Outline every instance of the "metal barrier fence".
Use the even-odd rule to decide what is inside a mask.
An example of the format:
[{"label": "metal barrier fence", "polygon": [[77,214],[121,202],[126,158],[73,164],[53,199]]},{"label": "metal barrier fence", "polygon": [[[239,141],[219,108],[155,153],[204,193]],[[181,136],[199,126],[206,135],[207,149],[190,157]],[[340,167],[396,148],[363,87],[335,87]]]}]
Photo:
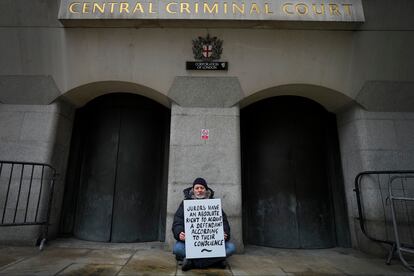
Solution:
[{"label": "metal barrier fence", "polygon": [[409,270],[414,271],[414,266],[409,264],[406,260],[404,253],[414,253],[414,171],[366,171],[358,174],[355,179],[355,187],[359,216],[359,221],[361,229],[365,236],[372,241],[390,245],[390,251],[386,262],[389,265],[396,252],[402,262]]},{"label": "metal barrier fence", "polygon": [[51,166],[47,164],[26,162],[0,161],[0,227],[38,225],[43,226],[38,238],[38,242],[41,251],[47,239],[51,207],[55,180],[57,176],[56,170]]}]

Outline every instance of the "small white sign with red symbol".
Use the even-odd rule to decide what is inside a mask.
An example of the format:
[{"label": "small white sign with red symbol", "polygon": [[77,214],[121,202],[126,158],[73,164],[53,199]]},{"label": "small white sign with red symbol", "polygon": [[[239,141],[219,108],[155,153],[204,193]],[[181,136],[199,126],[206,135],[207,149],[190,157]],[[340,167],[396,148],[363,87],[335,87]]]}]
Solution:
[{"label": "small white sign with red symbol", "polygon": [[208,140],[209,138],[209,130],[207,129],[202,129],[201,132],[201,139],[204,140]]}]

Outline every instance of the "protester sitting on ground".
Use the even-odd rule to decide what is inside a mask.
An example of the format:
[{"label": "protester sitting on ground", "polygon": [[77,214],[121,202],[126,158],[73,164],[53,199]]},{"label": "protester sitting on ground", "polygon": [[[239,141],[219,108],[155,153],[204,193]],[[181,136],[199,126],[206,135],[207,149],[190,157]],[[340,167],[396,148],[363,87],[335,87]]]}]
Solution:
[{"label": "protester sitting on ground", "polygon": [[[195,268],[202,268],[213,267],[226,268],[227,264],[225,257],[213,258],[191,259],[186,259],[185,244],[184,208],[184,201],[182,201],[175,214],[172,226],[174,237],[177,241],[173,248],[173,252],[176,256],[176,260],[183,260],[182,266],[182,270],[185,271]],[[201,178],[196,178],[193,183],[193,186],[185,189],[184,191],[185,200],[198,199],[210,199],[214,198],[214,191],[208,187],[205,179]],[[224,233],[226,256],[227,257],[231,256],[235,251],[235,247],[233,243],[229,242],[230,238],[230,227],[226,215],[223,210],[222,212]]]}]

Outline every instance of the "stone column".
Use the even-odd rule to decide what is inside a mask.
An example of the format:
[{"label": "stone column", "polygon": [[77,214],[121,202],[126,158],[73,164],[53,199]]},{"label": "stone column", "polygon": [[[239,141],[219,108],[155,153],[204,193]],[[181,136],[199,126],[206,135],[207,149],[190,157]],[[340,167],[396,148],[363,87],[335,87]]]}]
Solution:
[{"label": "stone column", "polygon": [[[363,171],[388,170],[412,170],[414,159],[414,112],[380,112],[368,111],[355,104],[338,115],[338,129],[346,193],[348,205],[348,211],[353,247],[372,254],[381,255],[388,253],[389,247],[379,243],[375,243],[367,239],[360,229],[358,210],[354,188],[354,181],[357,174]],[[364,178],[363,199],[364,212],[369,234],[374,237],[381,239],[393,239],[392,227],[384,227],[383,203],[388,209],[386,214],[390,220],[389,206],[386,199],[388,195],[387,185],[388,176],[381,178]],[[378,180],[382,183],[380,188]]]},{"label": "stone column", "polygon": [[[0,156],[2,160],[21,162],[36,162],[49,164],[55,168],[59,174],[55,186],[50,220],[49,237],[53,238],[56,234],[58,230],[60,209],[63,194],[66,166],[69,149],[74,111],[72,106],[64,102],[59,101],[48,105],[20,105],[0,104],[0,129],[2,129],[0,136]],[[34,244],[39,235],[40,226],[14,226],[12,227],[0,227],[0,242],[10,244]],[[15,200],[18,192],[18,183],[10,187],[9,195],[16,195],[10,199],[15,202],[9,200],[6,208],[10,209],[6,214],[6,222],[11,222],[10,214],[12,214],[16,204]],[[17,209],[18,215],[15,222],[21,222],[24,217],[20,214],[24,212],[25,205],[20,203]],[[3,191],[6,184],[3,178],[8,176],[3,170],[1,187]],[[5,194],[0,194],[0,201],[5,202]],[[42,201],[40,207],[47,202]],[[22,189],[23,199],[25,195]],[[20,170],[19,166],[16,170]],[[0,211],[3,211],[1,206]]]},{"label": "stone column", "polygon": [[[174,214],[183,198],[183,190],[192,185],[193,180],[197,177],[202,177],[206,179],[209,185],[215,192],[215,198],[221,198],[223,207],[228,217],[231,228],[232,241],[237,247],[239,252],[243,251],[242,232],[241,187],[240,123],[238,106],[233,106],[240,98],[241,94],[239,82],[234,78],[191,78],[184,77],[177,78],[170,92],[170,97],[177,102],[172,104],[169,166],[166,232],[166,241],[171,249],[174,242],[171,229]],[[201,129],[209,129],[209,140],[201,140]]]}]

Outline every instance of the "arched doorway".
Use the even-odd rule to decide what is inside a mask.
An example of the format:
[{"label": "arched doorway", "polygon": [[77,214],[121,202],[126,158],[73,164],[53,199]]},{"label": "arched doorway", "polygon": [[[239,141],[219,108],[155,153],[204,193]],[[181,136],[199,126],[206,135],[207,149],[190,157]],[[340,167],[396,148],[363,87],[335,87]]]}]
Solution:
[{"label": "arched doorway", "polygon": [[338,245],[349,246],[349,236],[346,215],[345,203],[337,140],[335,115],[328,112],[319,104],[306,98],[294,96],[279,96],[257,102],[241,110],[243,210],[244,243],[265,246],[284,248],[326,248]]},{"label": "arched doorway", "polygon": [[126,93],[116,93],[98,97],[77,111],[72,141],[62,219],[61,232],[71,234],[80,239],[105,242],[139,242],[161,240],[164,227],[166,186],[166,167],[169,121],[169,110],[163,106],[145,97]]}]

